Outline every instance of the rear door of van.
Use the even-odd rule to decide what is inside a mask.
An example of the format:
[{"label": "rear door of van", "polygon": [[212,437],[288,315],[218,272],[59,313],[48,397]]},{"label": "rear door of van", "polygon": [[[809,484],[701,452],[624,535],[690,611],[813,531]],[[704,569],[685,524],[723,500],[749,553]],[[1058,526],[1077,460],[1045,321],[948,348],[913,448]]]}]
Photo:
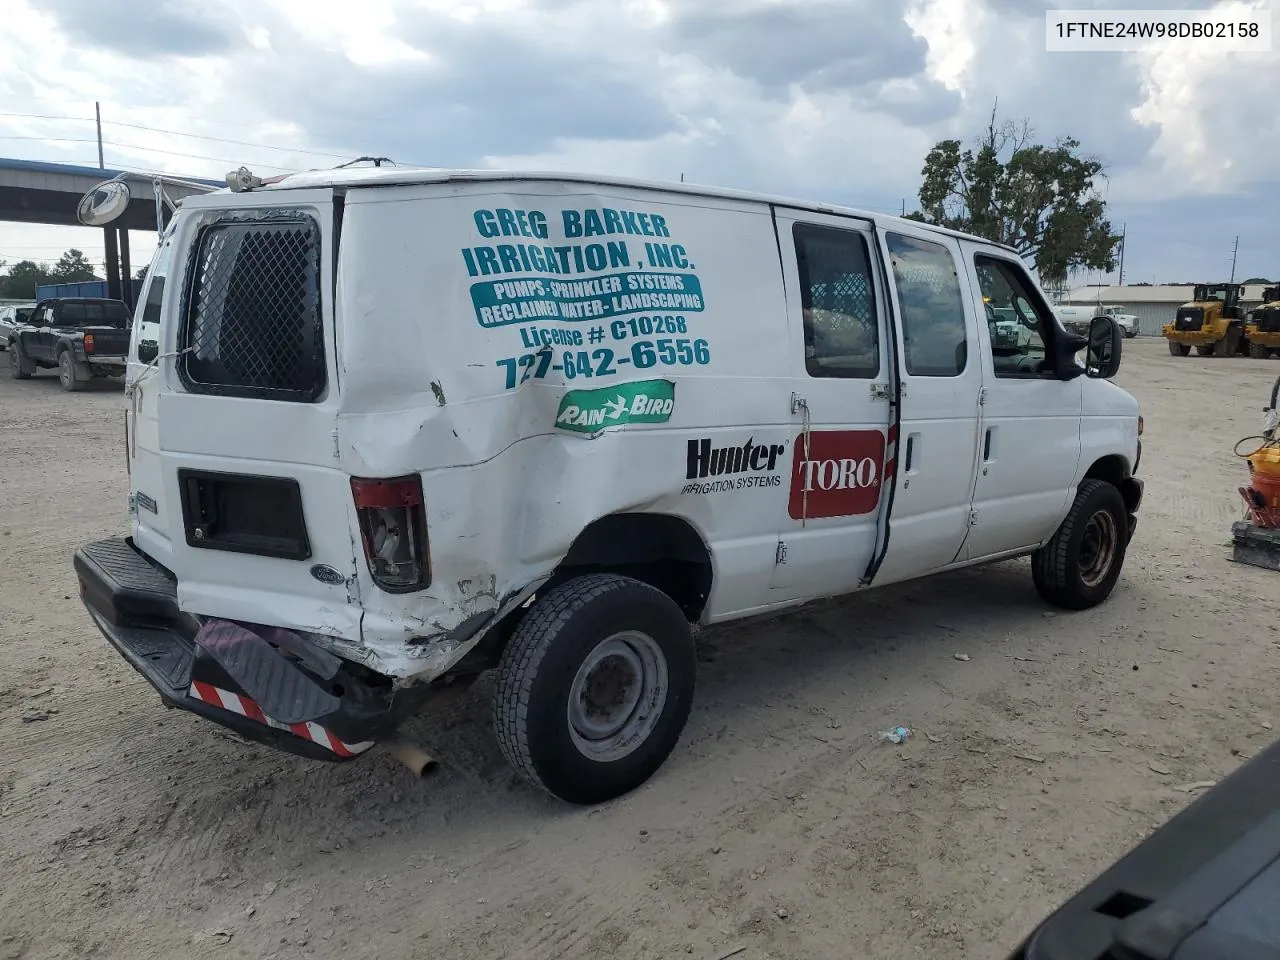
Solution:
[{"label": "rear door of van", "polygon": [[787,300],[789,334],[784,365],[793,380],[792,412],[795,425],[787,501],[771,588],[778,600],[827,595],[849,591],[860,583],[876,551],[885,492],[885,475],[891,471],[890,416],[892,362],[886,301],[870,220],[777,208],[775,218]]},{"label": "rear door of van", "polygon": [[129,375],[130,453],[135,541],[177,576],[180,603],[191,612],[268,623],[293,623],[319,632],[359,639],[360,613],[355,596],[354,508],[349,478],[339,471],[334,440],[340,376],[334,353],[335,201],[331,190],[266,190],[229,197],[223,193],[187,199],[153,266],[133,340]]}]

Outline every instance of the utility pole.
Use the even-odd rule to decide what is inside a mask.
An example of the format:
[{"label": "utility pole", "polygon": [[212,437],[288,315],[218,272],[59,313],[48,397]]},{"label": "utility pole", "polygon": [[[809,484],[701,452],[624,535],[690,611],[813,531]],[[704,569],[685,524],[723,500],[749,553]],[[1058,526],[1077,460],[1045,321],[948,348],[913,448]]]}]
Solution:
[{"label": "utility pole", "polygon": [[95,116],[97,135],[98,158],[100,170],[105,168],[103,147],[100,106],[100,102],[95,101]]},{"label": "utility pole", "polygon": [[1229,283],[1234,283],[1234,276],[1236,271],[1236,267],[1238,250],[1238,236],[1237,234],[1233,247],[1233,251],[1231,273]]},{"label": "utility pole", "polygon": [[1122,234],[1120,240],[1119,278],[1118,286],[1124,286],[1124,267],[1125,239],[1127,223],[1122,226]]}]

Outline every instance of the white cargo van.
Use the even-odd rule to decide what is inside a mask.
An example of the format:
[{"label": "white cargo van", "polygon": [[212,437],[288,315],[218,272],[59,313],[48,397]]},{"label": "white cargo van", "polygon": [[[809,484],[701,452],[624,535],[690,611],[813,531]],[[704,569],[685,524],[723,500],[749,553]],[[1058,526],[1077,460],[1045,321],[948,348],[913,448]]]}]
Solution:
[{"label": "white cargo van", "polygon": [[[1066,333],[1016,252],[978,239],[887,216],[725,190],[559,175],[381,169],[310,172],[261,186],[243,171],[237,188],[186,200],[162,239],[141,297],[126,395],[131,537],[85,544],[74,558],[86,608],[107,638],[166,700],[261,742],[317,759],[348,759],[363,753],[446,688],[498,668],[494,720],[502,751],[524,777],[570,802],[597,802],[632,789],[652,775],[676,744],[694,697],[694,625],[717,623],[992,560],[1031,554],[1034,584],[1049,604],[1082,609],[1104,601],[1119,576],[1141,498],[1139,404],[1110,381],[1121,355],[1115,322],[1095,320],[1089,340]],[[1029,333],[1016,347],[994,344],[984,304],[1014,317]]]}]

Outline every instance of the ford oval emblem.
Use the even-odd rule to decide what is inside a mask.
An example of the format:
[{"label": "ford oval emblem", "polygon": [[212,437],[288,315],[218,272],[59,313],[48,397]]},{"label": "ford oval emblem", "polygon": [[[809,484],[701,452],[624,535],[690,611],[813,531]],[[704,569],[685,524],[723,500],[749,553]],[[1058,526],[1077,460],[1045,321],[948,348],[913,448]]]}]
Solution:
[{"label": "ford oval emblem", "polygon": [[332,567],[324,564],[317,564],[310,567],[310,572],[313,577],[320,582],[332,585],[340,585],[345,583],[346,578],[338,571]]}]

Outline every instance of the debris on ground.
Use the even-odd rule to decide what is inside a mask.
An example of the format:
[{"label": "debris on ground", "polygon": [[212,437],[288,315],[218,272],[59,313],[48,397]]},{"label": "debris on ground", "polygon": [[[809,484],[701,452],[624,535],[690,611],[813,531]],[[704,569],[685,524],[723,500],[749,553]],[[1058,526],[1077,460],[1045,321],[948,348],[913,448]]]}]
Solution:
[{"label": "debris on ground", "polygon": [[968,654],[962,653],[956,653],[953,655],[955,660],[962,662],[968,662],[972,659]]},{"label": "debris on ground", "polygon": [[1148,760],[1148,767],[1153,771],[1161,775],[1170,775],[1172,772],[1170,768],[1156,760]]},{"label": "debris on ground", "polygon": [[889,730],[883,731],[879,734],[880,739],[896,744],[904,744],[909,738],[912,732],[906,727],[899,726]]}]

